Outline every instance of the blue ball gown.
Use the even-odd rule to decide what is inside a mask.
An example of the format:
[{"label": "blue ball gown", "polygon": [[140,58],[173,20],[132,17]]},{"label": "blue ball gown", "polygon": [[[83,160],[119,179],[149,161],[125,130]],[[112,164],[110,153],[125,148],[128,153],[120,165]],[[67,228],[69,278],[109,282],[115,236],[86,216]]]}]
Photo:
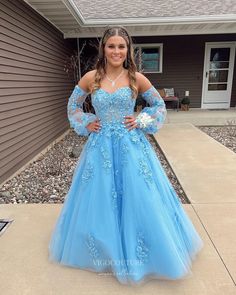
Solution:
[{"label": "blue ball gown", "polygon": [[[69,123],[77,134],[89,137],[82,151],[77,165],[74,171],[71,185],[51,236],[49,247],[49,260],[63,265],[115,276],[121,284],[137,285],[152,279],[160,279],[175,280],[186,277],[192,276],[191,265],[197,254],[203,246],[203,242],[183,208],[177,195],[144,133],[154,134],[162,127],[167,113],[164,102],[157,90],[152,86],[146,91],[141,94],[143,98],[149,105],[143,109],[139,115],[139,128],[128,131],[123,122],[125,116],[133,114],[135,103],[130,86],[121,87],[112,93],[108,92],[101,88],[92,93],[92,103],[96,114],[83,112],[82,106],[87,94],[78,84],[70,96],[67,107]],[[85,126],[97,118],[101,119],[101,129],[98,133],[94,132],[89,133]],[[144,114],[149,120],[145,121],[141,118]]]}]

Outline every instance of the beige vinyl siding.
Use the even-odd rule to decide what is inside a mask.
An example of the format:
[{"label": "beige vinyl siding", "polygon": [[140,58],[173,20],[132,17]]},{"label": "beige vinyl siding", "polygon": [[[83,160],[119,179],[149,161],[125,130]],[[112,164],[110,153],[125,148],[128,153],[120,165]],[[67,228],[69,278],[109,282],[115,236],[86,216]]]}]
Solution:
[{"label": "beige vinyl siding", "polygon": [[0,1],[0,32],[1,36],[0,41],[0,184],[4,181],[69,128],[69,124],[66,111],[67,99],[73,88],[74,83],[63,70],[65,57],[71,54],[75,42],[68,40],[64,40],[62,33],[35,11],[22,0]]}]

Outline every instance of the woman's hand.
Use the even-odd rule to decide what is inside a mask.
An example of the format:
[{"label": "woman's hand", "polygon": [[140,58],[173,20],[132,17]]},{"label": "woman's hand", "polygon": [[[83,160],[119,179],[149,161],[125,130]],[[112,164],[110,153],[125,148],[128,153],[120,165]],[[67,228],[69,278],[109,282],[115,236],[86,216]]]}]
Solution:
[{"label": "woman's hand", "polygon": [[88,124],[86,127],[89,131],[90,132],[99,132],[101,128],[100,121],[99,119],[96,120]]},{"label": "woman's hand", "polygon": [[138,127],[138,125],[136,121],[136,117],[134,116],[125,116],[125,118],[124,116],[125,120],[124,124],[126,124],[126,129],[127,127],[129,131],[133,129]]}]

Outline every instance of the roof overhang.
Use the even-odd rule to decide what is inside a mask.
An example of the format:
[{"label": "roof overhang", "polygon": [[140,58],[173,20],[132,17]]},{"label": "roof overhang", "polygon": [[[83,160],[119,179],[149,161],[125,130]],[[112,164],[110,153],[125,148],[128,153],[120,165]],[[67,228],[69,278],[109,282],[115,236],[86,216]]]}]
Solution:
[{"label": "roof overhang", "polygon": [[104,29],[107,25],[121,25],[126,26],[132,36],[154,36],[183,35],[216,34],[225,34],[236,33],[236,15],[234,14],[205,16],[165,17],[127,18],[88,18],[86,19],[76,5],[73,0],[25,0],[28,4],[61,31],[65,38],[76,38],[97,37],[101,36]]}]

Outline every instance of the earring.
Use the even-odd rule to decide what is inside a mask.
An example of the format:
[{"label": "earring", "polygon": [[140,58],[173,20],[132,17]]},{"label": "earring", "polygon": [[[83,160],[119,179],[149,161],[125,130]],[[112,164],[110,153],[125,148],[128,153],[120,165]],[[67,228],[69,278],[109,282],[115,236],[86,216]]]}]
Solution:
[{"label": "earring", "polygon": [[104,58],[104,63],[105,67],[107,63],[107,60],[105,56]]},{"label": "earring", "polygon": [[125,66],[127,69],[128,62],[126,57],[125,62]]}]

